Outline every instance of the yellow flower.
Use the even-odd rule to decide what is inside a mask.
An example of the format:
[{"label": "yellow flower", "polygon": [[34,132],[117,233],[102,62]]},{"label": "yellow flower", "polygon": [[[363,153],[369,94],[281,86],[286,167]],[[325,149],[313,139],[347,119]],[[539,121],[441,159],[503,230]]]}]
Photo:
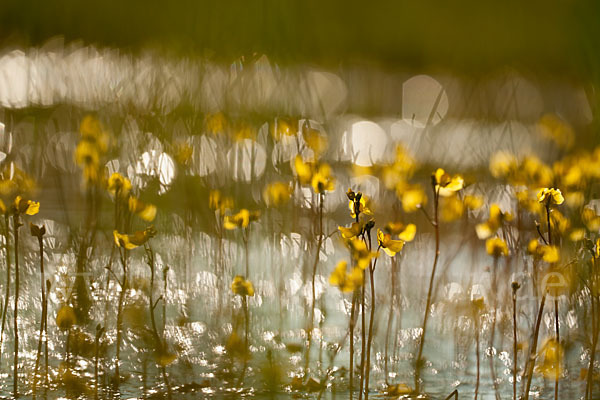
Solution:
[{"label": "yellow flower", "polygon": [[252,283],[248,280],[246,280],[242,275],[236,275],[231,285],[231,288],[234,294],[242,296],[254,296],[254,289]]},{"label": "yellow flower", "polygon": [[427,203],[427,196],[420,185],[413,185],[399,184],[396,188],[397,195],[401,201],[404,212],[411,213],[417,211],[421,207]]},{"label": "yellow flower", "polygon": [[115,171],[110,177],[109,176],[107,190],[114,196],[118,195],[124,197],[128,194],[131,189],[131,183],[128,178],[125,177],[119,173]]},{"label": "yellow flower", "polygon": [[600,230],[600,216],[596,214],[595,210],[590,207],[585,207],[582,211],[582,220],[589,231],[596,231]]},{"label": "yellow flower", "polygon": [[538,202],[543,203],[547,205],[553,204],[558,205],[562,204],[564,201],[564,197],[559,189],[549,188],[541,188],[537,195]]},{"label": "yellow flower", "polygon": [[320,157],[321,154],[327,149],[328,145],[328,141],[326,136],[322,134],[317,130],[309,127],[308,123],[304,122],[302,129],[302,134],[305,141],[307,145],[314,153],[316,158]]},{"label": "yellow flower", "polygon": [[417,231],[416,225],[411,223],[406,226],[400,222],[389,222],[385,227],[386,232],[392,235],[398,235],[399,239],[405,242],[409,242],[413,240],[416,234],[416,229]]},{"label": "yellow flower", "polygon": [[282,182],[274,182],[266,186],[263,192],[263,198],[268,207],[276,207],[287,203],[291,197],[292,191],[290,185],[286,183]]},{"label": "yellow flower", "polygon": [[318,167],[312,177],[311,183],[313,190],[317,193],[323,193],[326,191],[333,191],[335,186],[335,180],[331,174],[331,169],[329,165],[325,163],[321,163]]},{"label": "yellow flower", "polygon": [[356,237],[351,239],[346,242],[350,248],[353,258],[356,262],[358,267],[364,270],[369,264],[372,258],[377,256],[377,253],[369,251],[364,241]]},{"label": "yellow flower", "polygon": [[351,218],[356,218],[356,213],[358,210],[358,214],[373,215],[368,205],[369,201],[367,197],[360,192],[357,192],[355,195],[349,188],[347,194],[350,198],[350,193],[352,193],[352,198],[349,202],[348,207],[350,211]]},{"label": "yellow flower", "polygon": [[570,233],[569,236],[569,240],[575,242],[583,240],[585,237],[585,230],[581,228],[577,229],[573,229]]},{"label": "yellow flower", "polygon": [[379,246],[391,257],[395,256],[397,253],[401,251],[404,245],[404,241],[400,240],[393,240],[390,234],[385,234],[380,230],[378,229],[377,235]]},{"label": "yellow flower", "polygon": [[489,167],[491,174],[496,178],[503,178],[513,174],[518,168],[518,162],[516,158],[512,154],[504,152],[497,152],[491,157]]},{"label": "yellow flower", "polygon": [[440,196],[447,197],[460,190],[464,187],[464,182],[463,178],[459,175],[451,176],[445,172],[442,168],[438,168],[433,175],[435,182],[435,190],[438,192]]},{"label": "yellow flower", "polygon": [[486,239],[492,236],[501,226],[504,221],[512,221],[512,216],[508,213],[502,212],[499,206],[495,203],[490,206],[490,215],[488,220],[484,223],[476,225],[476,232],[479,239]]},{"label": "yellow flower", "polygon": [[298,129],[298,119],[280,117],[276,119],[275,124],[271,124],[271,134],[275,140],[280,140],[284,136],[296,136]]},{"label": "yellow flower", "polygon": [[248,227],[249,223],[258,219],[260,215],[260,211],[250,211],[246,209],[241,209],[238,213],[230,216],[225,216],[224,223],[224,227],[229,230],[233,230],[237,228],[244,228]]},{"label": "yellow flower", "polygon": [[451,222],[456,220],[463,216],[465,208],[463,201],[455,195],[445,198],[440,204],[440,217],[442,221],[447,222]]},{"label": "yellow flower", "polygon": [[219,112],[214,114],[208,114],[205,119],[205,123],[206,131],[211,134],[216,135],[224,132],[226,128],[227,122],[226,118],[225,118],[224,114]]},{"label": "yellow flower", "polygon": [[540,247],[540,252],[544,261],[550,264],[558,262],[560,259],[560,253],[558,247],[553,245],[552,246],[548,245],[544,245]]},{"label": "yellow flower", "polygon": [[541,248],[539,241],[536,239],[531,239],[528,244],[527,250],[530,254],[534,255],[538,255],[540,252],[540,246]]},{"label": "yellow flower", "polygon": [[336,266],[329,278],[329,283],[334,286],[337,286],[343,293],[352,292],[361,286],[363,282],[364,273],[362,269],[355,267],[347,274],[347,261],[340,261]]},{"label": "yellow flower", "polygon": [[66,331],[70,329],[76,322],[76,316],[74,310],[71,306],[67,305],[63,305],[57,313],[56,320],[57,325],[61,330]]},{"label": "yellow flower", "polygon": [[561,148],[568,149],[574,145],[575,135],[573,129],[564,121],[554,114],[546,114],[541,117],[537,124],[537,127],[542,136],[553,141]]},{"label": "yellow flower", "polygon": [[20,195],[15,198],[14,205],[14,209],[17,214],[21,214],[34,215],[39,212],[40,204],[39,202],[23,199]]},{"label": "yellow flower", "polygon": [[355,222],[354,221],[348,229],[348,227],[338,226],[338,229],[344,239],[349,239],[359,235],[362,231],[362,227],[360,223]]},{"label": "yellow flower", "polygon": [[233,200],[231,197],[225,196],[218,190],[211,190],[209,194],[209,207],[215,211],[219,210],[222,215],[225,211],[233,208]]},{"label": "yellow flower", "polygon": [[465,195],[463,201],[466,207],[472,210],[476,210],[482,207],[483,205],[483,198],[479,196],[473,195]]},{"label": "yellow flower", "polygon": [[156,215],[157,209],[155,205],[145,203],[136,198],[132,196],[129,199],[128,204],[130,212],[134,213],[144,220],[149,222],[153,221]]},{"label": "yellow flower", "polygon": [[542,374],[545,378],[552,379],[560,375],[562,362],[564,355],[564,351],[561,344],[557,342],[555,338],[547,339],[543,345],[540,353],[541,362],[536,367],[536,372]]},{"label": "yellow flower", "polygon": [[114,240],[116,245],[124,248],[130,250],[142,245],[146,243],[150,238],[155,236],[156,232],[153,226],[151,226],[142,231],[137,231],[132,234],[122,234],[115,230],[113,232]]},{"label": "yellow flower", "polygon": [[488,254],[497,257],[502,256],[500,255],[508,256],[508,248],[505,242],[501,239],[497,237],[489,238],[486,242],[486,250]]},{"label": "yellow flower", "polygon": [[100,159],[100,154],[96,145],[96,144],[86,140],[81,140],[78,144],[75,150],[75,160],[78,165],[83,166],[98,166]]},{"label": "yellow flower", "polygon": [[296,173],[301,184],[311,184],[314,166],[312,163],[304,162],[301,156],[297,155],[295,158],[294,164]]}]

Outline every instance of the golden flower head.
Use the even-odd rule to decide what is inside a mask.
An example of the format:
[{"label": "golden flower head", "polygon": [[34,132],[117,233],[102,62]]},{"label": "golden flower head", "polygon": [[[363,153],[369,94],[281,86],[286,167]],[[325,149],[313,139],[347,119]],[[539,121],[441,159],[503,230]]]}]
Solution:
[{"label": "golden flower head", "polygon": [[356,262],[358,267],[364,270],[370,263],[371,259],[377,256],[377,252],[373,252],[368,249],[364,241],[356,237],[355,237],[346,241],[346,242],[350,249],[353,258]]},{"label": "golden flower head", "polygon": [[424,206],[427,202],[427,196],[423,189],[420,185],[411,185],[402,183],[397,185],[396,189],[396,193],[402,204],[402,207],[405,212],[410,213],[417,211],[420,207]]},{"label": "golden flower head", "polygon": [[379,247],[383,249],[385,253],[392,257],[402,250],[405,242],[401,240],[396,240],[392,239],[390,234],[385,234],[378,228],[377,235]]},{"label": "golden flower head", "polygon": [[234,204],[233,198],[229,196],[224,196],[221,191],[217,190],[211,190],[209,194],[209,206],[212,210],[219,211],[223,215],[225,211],[233,208]]},{"label": "golden flower head", "polygon": [[133,213],[148,222],[152,222],[155,218],[157,210],[156,206],[148,203],[145,203],[134,197],[130,196],[128,202],[129,211]]},{"label": "golden flower head", "polygon": [[400,222],[390,222],[385,226],[384,230],[388,233],[392,235],[398,235],[399,239],[405,242],[409,242],[413,240],[416,234],[416,229],[417,231],[416,225],[411,223],[406,225]]},{"label": "golden flower head", "polygon": [[148,240],[156,235],[156,231],[153,226],[149,226],[149,227],[142,231],[137,231],[132,234],[122,234],[115,230],[113,232],[114,241],[117,246],[130,250],[145,244]]},{"label": "golden flower head", "polygon": [[438,168],[432,175],[432,179],[435,185],[435,189],[439,194],[440,196],[447,197],[460,190],[464,187],[464,179],[459,175],[450,176],[449,174],[445,172],[442,168]]},{"label": "golden flower head", "polygon": [[315,154],[315,158],[319,158],[328,147],[328,143],[327,136],[323,135],[319,130],[311,128],[306,120],[302,128],[302,135],[306,144],[313,152]]},{"label": "golden flower head", "polygon": [[244,228],[248,227],[249,223],[257,220],[260,216],[260,211],[250,211],[246,209],[241,209],[237,214],[225,216],[224,223],[224,227],[229,230],[233,230],[237,228]]},{"label": "golden flower head", "polygon": [[313,189],[316,193],[323,193],[326,191],[333,191],[335,187],[335,180],[331,173],[331,167],[325,163],[320,163],[316,169],[312,177],[311,182]]},{"label": "golden flower head", "polygon": [[289,200],[291,196],[292,192],[291,186],[287,183],[281,182],[274,182],[267,185],[263,192],[263,198],[268,207],[275,207],[286,204]]},{"label": "golden flower head", "polygon": [[254,289],[252,283],[248,280],[246,280],[242,275],[236,275],[231,285],[232,292],[237,295],[244,296],[254,296]]},{"label": "golden flower head", "polygon": [[486,239],[490,237],[495,234],[497,230],[501,227],[503,222],[512,220],[512,216],[509,212],[504,212],[501,210],[499,205],[494,203],[490,207],[490,214],[488,220],[484,223],[476,225],[476,232],[479,239]]},{"label": "golden flower head", "polygon": [[329,278],[329,283],[334,286],[338,287],[343,293],[352,292],[358,288],[363,285],[364,271],[360,268],[356,267],[352,268],[348,274],[347,269],[347,261],[340,261],[336,266]]},{"label": "golden flower head", "polygon": [[130,191],[132,187],[130,180],[119,173],[115,172],[109,177],[108,182],[107,189],[113,196],[117,196],[117,194],[122,197],[126,197]]},{"label": "golden flower head", "polygon": [[14,206],[13,210],[17,214],[21,214],[34,215],[39,212],[40,204],[39,202],[23,199],[20,195],[15,197]]},{"label": "golden flower head", "polygon": [[508,249],[507,245],[503,239],[497,237],[487,239],[486,244],[486,250],[488,254],[497,257],[502,256],[500,255],[508,256]]},{"label": "golden flower head", "polygon": [[74,310],[71,306],[67,305],[63,305],[57,312],[56,321],[57,326],[62,330],[65,331],[69,330],[76,322],[76,315]]},{"label": "golden flower head", "polygon": [[564,197],[559,189],[549,188],[543,188],[539,190],[537,196],[538,202],[543,203],[547,206],[554,205],[561,205],[564,201]]},{"label": "golden flower head", "polygon": [[363,229],[362,223],[358,222],[353,222],[350,227],[338,226],[338,229],[344,239],[349,239],[357,236],[361,234]]},{"label": "golden flower head", "polygon": [[[349,207],[351,217],[355,219],[359,214],[372,215],[370,208],[368,206],[370,202],[368,198],[360,192],[355,193],[348,189],[347,195],[349,199],[348,209]],[[349,198],[352,197],[352,199]]]}]

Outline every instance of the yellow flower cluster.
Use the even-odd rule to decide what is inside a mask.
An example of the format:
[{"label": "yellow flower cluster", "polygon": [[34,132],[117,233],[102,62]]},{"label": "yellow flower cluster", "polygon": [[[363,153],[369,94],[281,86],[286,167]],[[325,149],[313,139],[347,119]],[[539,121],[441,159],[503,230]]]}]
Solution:
[{"label": "yellow flower cluster", "polygon": [[300,183],[304,185],[310,184],[316,193],[323,193],[327,191],[333,191],[335,187],[335,179],[332,175],[330,166],[326,163],[321,163],[305,162],[299,154],[295,159],[294,164],[296,174]]},{"label": "yellow flower cluster", "polygon": [[476,232],[479,239],[486,239],[494,235],[501,226],[504,221],[512,221],[512,215],[506,212],[502,212],[498,204],[492,204],[490,207],[490,214],[488,220],[484,223],[476,225]]}]

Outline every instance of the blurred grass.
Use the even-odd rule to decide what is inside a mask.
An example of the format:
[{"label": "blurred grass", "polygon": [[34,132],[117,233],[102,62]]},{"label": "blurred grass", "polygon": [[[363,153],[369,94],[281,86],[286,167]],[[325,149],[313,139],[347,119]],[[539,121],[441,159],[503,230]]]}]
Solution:
[{"label": "blurred grass", "polygon": [[600,3],[596,1],[528,1],[483,2],[476,0],[464,0],[449,2],[401,1],[370,4],[356,1],[297,1],[263,0],[256,1],[230,0],[225,1],[181,0],[172,2],[135,0],[131,1],[113,0],[83,2],[74,0],[43,1],[2,0],[0,10],[0,44],[4,47],[16,45],[39,45],[55,35],[64,35],[67,41],[78,40],[134,50],[150,46],[177,53],[211,55],[218,59],[231,60],[254,52],[265,53],[280,63],[310,62],[334,66],[340,63],[365,61],[406,68],[439,67],[472,74],[483,73],[502,64],[532,70],[537,73],[566,74],[579,78],[595,76],[598,72]]}]

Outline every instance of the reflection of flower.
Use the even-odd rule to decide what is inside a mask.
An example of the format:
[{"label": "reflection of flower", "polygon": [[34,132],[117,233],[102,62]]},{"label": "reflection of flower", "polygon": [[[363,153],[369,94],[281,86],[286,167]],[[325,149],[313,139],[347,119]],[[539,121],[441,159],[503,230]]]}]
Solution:
[{"label": "reflection of flower", "polygon": [[364,272],[361,268],[357,267],[352,268],[348,274],[347,269],[347,261],[340,261],[336,266],[334,270],[330,276],[329,281],[331,285],[336,286],[343,292],[352,292],[358,288],[362,285],[363,281]]},{"label": "reflection of flower", "polygon": [[260,211],[250,211],[246,209],[241,209],[237,214],[225,216],[224,223],[224,227],[229,230],[233,230],[237,228],[244,228],[248,227],[249,223],[258,219],[260,215]]},{"label": "reflection of flower", "polygon": [[235,276],[231,286],[233,293],[242,296],[254,296],[254,289],[252,283],[240,275]]},{"label": "reflection of flower", "polygon": [[153,226],[151,226],[142,231],[137,231],[132,234],[122,234],[115,230],[113,232],[114,239],[117,246],[122,247],[129,250],[133,249],[146,243],[150,238],[155,236],[156,232]]}]

